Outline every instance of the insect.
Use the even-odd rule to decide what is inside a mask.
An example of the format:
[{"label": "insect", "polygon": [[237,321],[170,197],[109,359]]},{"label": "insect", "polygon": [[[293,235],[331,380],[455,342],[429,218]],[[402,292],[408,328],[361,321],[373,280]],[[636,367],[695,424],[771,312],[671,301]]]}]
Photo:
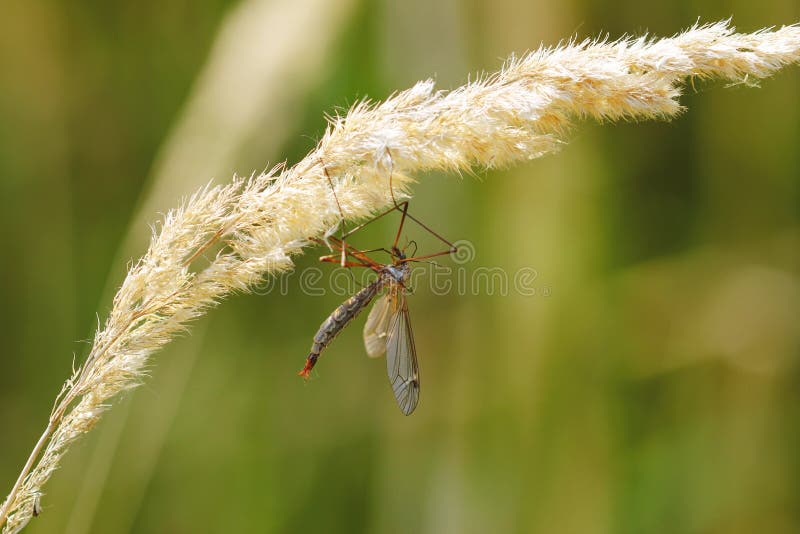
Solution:
[{"label": "insect", "polygon": [[42,512],[41,501],[41,495],[40,493],[36,493],[34,497],[33,506],[32,512],[34,517],[38,517]]},{"label": "insect", "polygon": [[[383,295],[374,305],[364,326],[364,341],[367,354],[371,357],[378,357],[386,353],[388,377],[396,400],[404,415],[410,415],[417,406],[420,388],[418,363],[406,296],[410,289],[408,284],[411,272],[410,262],[427,260],[431,258],[455,252],[456,247],[409,214],[407,201],[391,208],[351,231],[347,235],[394,211],[401,211],[400,225],[391,249],[360,250],[335,237],[329,237],[325,240],[315,239],[318,244],[326,243],[339,253],[321,257],[320,260],[340,264],[345,267],[362,267],[370,269],[378,275],[376,279],[336,308],[322,324],[316,334],[304,367],[298,374],[307,379],[321,354],[341,331],[383,291]],[[408,257],[398,244],[406,218],[413,220],[449,246],[447,250],[425,255]],[[390,255],[392,261],[386,264],[378,262],[368,256],[368,252],[384,251]]]}]

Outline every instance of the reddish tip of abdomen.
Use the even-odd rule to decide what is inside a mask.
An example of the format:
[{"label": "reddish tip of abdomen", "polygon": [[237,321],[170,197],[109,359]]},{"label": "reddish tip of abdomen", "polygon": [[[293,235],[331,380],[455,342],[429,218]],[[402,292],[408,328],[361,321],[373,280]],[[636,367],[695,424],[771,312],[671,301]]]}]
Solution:
[{"label": "reddish tip of abdomen", "polygon": [[305,379],[309,379],[310,373],[314,366],[317,358],[312,355],[307,358],[306,364],[303,369],[297,374]]}]

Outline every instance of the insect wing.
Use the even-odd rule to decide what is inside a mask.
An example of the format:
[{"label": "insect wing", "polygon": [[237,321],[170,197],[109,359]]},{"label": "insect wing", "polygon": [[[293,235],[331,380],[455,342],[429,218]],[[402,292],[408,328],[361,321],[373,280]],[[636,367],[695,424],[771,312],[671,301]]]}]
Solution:
[{"label": "insect wing", "polygon": [[366,351],[369,356],[374,358],[383,355],[386,351],[387,333],[389,325],[389,320],[392,315],[392,299],[391,291],[382,297],[374,304],[365,324],[363,334]]},{"label": "insect wing", "polygon": [[389,330],[386,343],[388,377],[398,404],[404,415],[410,415],[416,407],[419,397],[419,386],[418,365],[412,330],[409,321],[409,314],[404,289],[399,286],[394,286],[386,296],[387,300],[392,299],[391,306],[393,313],[389,321]]}]

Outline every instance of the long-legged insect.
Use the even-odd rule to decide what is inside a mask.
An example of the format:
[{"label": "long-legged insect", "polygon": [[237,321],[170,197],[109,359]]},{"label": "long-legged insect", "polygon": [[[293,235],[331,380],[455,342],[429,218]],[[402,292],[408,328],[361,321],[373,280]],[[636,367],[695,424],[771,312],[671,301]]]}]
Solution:
[{"label": "long-legged insect", "polygon": [[[402,214],[399,227],[391,250],[381,249],[391,255],[391,263],[382,264],[369,257],[366,251],[359,250],[338,238],[330,237],[326,244],[331,245],[340,253],[321,257],[322,261],[340,263],[346,267],[364,267],[373,270],[379,277],[335,309],[321,325],[316,334],[304,367],[299,374],[307,379],[322,352],[344,328],[385,289],[385,294],[375,305],[369,315],[364,330],[364,341],[368,356],[375,357],[387,353],[387,371],[394,395],[403,414],[410,415],[416,407],[419,396],[419,374],[416,352],[406,298],[412,261],[420,261],[455,252],[456,247],[408,214],[407,200],[356,228],[357,230],[395,210],[400,210]],[[425,255],[409,257],[397,246],[407,217],[413,220],[449,246],[447,250]],[[321,244],[325,241],[315,240]]]},{"label": "long-legged insect", "polygon": [[38,517],[42,512],[41,501],[41,494],[37,492],[34,496],[33,508],[32,512],[34,517]]}]

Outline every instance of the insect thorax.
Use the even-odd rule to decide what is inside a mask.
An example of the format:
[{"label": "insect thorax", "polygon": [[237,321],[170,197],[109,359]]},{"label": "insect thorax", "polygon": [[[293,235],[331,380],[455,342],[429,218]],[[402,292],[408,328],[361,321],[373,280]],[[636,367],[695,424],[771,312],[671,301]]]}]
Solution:
[{"label": "insect thorax", "polygon": [[392,281],[402,283],[406,280],[410,272],[410,265],[407,263],[403,263],[398,265],[386,265],[383,270],[383,275],[388,278]]}]

